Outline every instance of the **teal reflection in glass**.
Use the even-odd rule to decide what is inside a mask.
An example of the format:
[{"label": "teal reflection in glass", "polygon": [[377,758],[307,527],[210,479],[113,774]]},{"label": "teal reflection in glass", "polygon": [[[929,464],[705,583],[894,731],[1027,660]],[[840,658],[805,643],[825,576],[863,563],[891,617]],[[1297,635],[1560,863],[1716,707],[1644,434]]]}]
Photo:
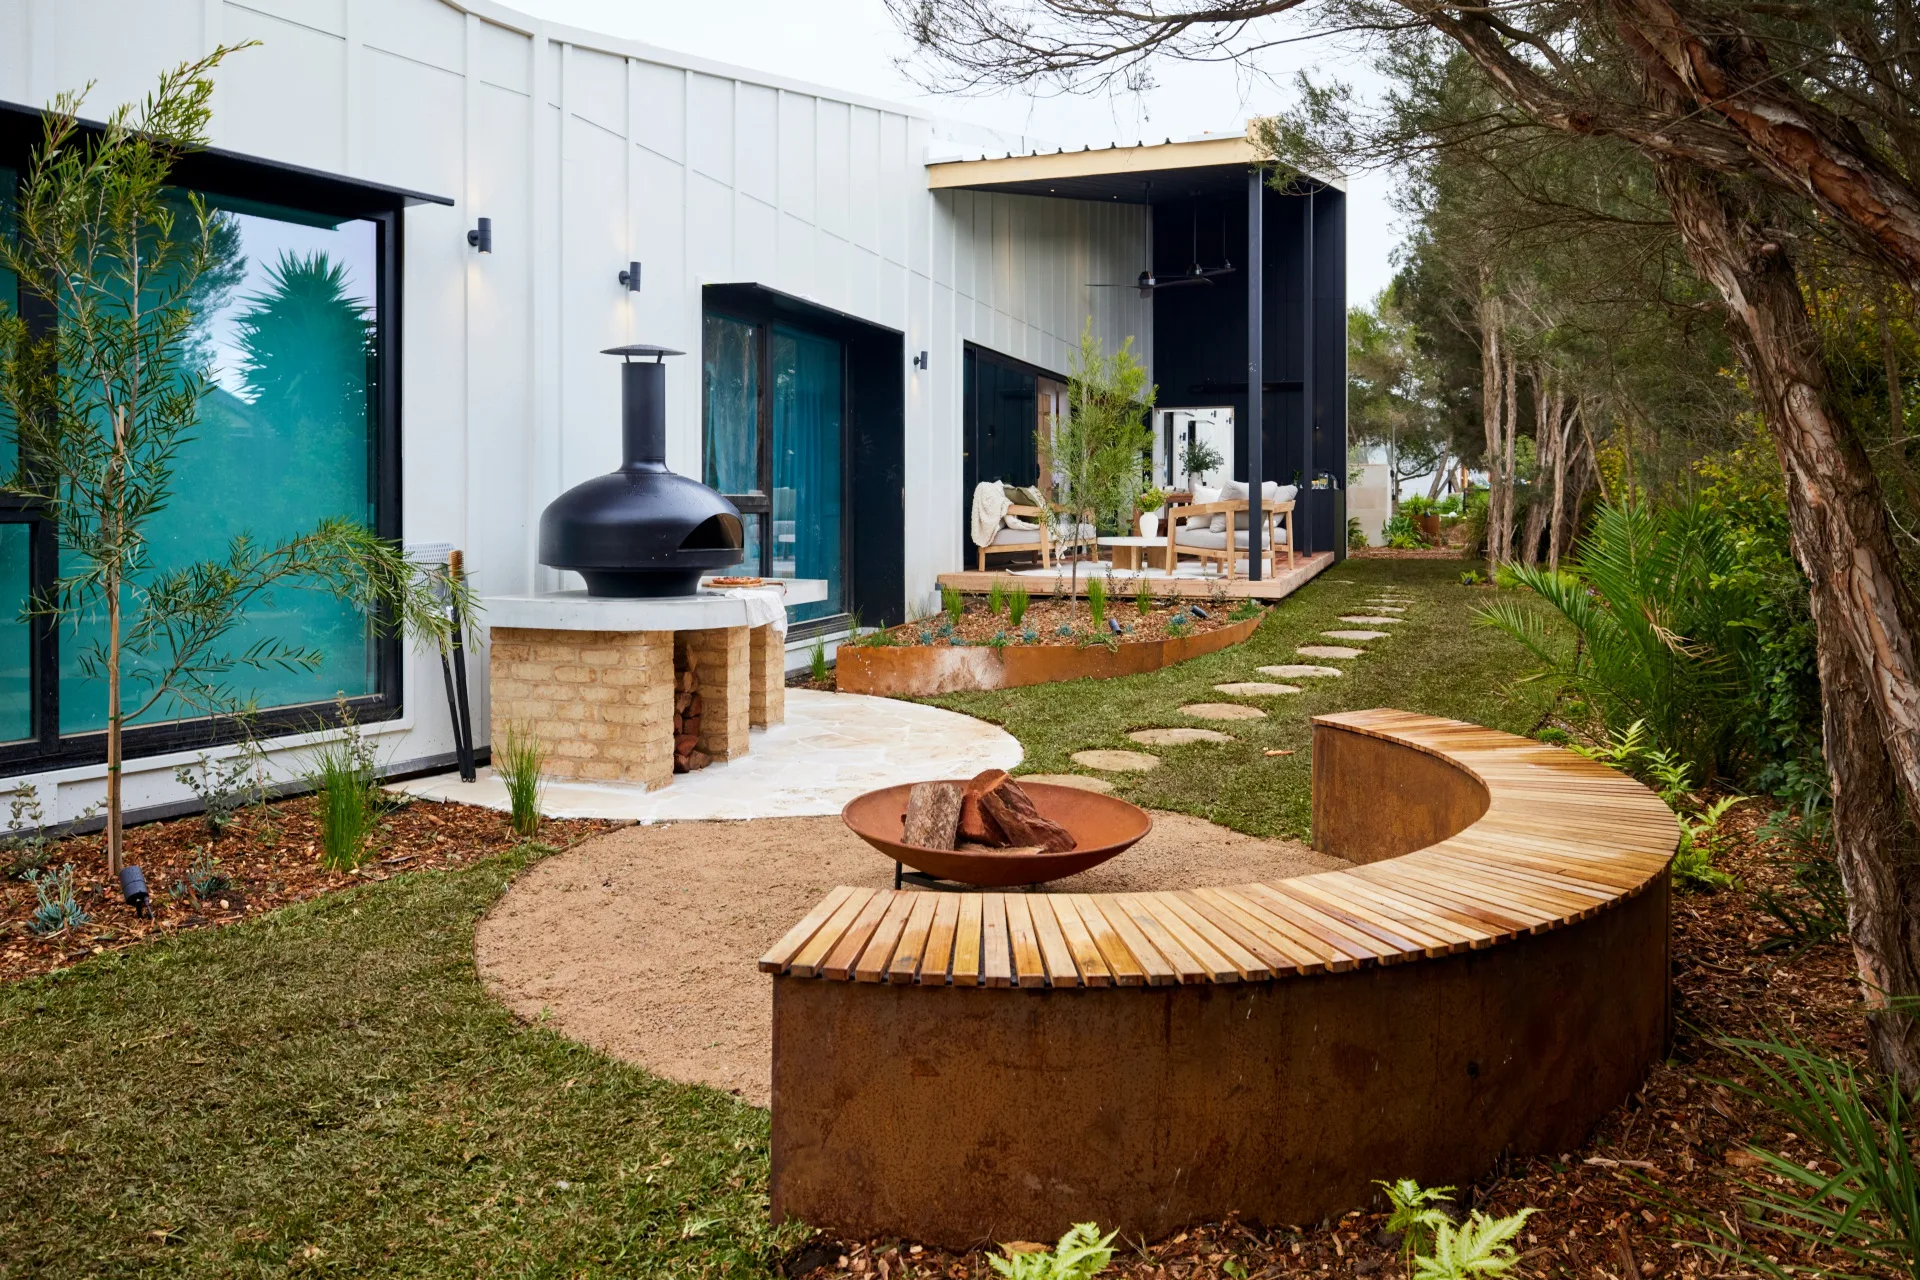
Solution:
[{"label": "teal reflection in glass", "polygon": [[31,528],[23,523],[0,523],[0,741],[11,742],[34,737],[31,623],[22,616],[30,596]]},{"label": "teal reflection in glass", "polygon": [[827,579],[827,598],[821,602],[792,606],[790,616],[795,622],[842,613],[842,427],[844,392],[842,347],[840,342],[776,325],[772,337],[773,420],[772,569],[776,576]]},{"label": "teal reflection in glass", "polygon": [[[763,491],[759,468],[759,369],[756,326],[719,315],[706,315],[703,328],[704,483],[724,494],[756,494]],[[748,563],[757,569],[757,560],[749,559]]]},{"label": "teal reflection in glass", "polygon": [[[333,515],[373,522],[377,227],[364,219],[337,220],[253,203],[213,199],[218,266],[201,279],[195,295],[194,363],[208,384],[197,427],[173,460],[173,499],[148,524],[150,564],[168,569],[224,556],[232,539],[244,533],[269,548]],[[231,696],[262,708],[316,703],[378,691],[377,649],[364,616],[317,590],[283,589],[252,605],[221,647],[234,655],[269,637],[317,649],[324,655],[319,669],[235,669],[229,679]],[[106,687],[82,670],[82,653],[105,638],[104,607],[63,627],[61,638],[61,732],[101,730],[106,722]],[[144,723],[204,714],[205,709],[169,696],[138,717]],[[146,701],[150,685],[136,668],[122,678],[123,697],[132,706]]]}]

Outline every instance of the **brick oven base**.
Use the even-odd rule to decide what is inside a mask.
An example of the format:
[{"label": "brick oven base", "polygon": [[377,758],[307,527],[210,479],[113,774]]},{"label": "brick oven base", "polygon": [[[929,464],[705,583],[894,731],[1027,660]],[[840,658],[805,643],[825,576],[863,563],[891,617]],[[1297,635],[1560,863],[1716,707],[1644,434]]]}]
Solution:
[{"label": "brick oven base", "polygon": [[532,731],[545,750],[547,774],[554,779],[638,784],[652,789],[668,785],[673,775],[674,648],[677,642],[695,656],[703,707],[698,749],[717,762],[747,754],[749,729],[784,721],[784,638],[770,625],[676,630],[554,630],[495,626],[491,630],[490,672],[492,741],[498,741],[506,724],[517,723]]}]

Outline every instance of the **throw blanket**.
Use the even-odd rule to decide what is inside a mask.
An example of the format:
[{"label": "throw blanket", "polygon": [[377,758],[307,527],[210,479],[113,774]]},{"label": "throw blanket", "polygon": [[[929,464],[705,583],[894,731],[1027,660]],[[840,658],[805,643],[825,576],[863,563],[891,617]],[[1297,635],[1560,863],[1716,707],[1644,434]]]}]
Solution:
[{"label": "throw blanket", "polygon": [[975,545],[981,547],[990,546],[997,532],[1003,525],[1011,504],[1000,482],[980,482],[976,486],[972,499],[970,515],[970,534]]}]

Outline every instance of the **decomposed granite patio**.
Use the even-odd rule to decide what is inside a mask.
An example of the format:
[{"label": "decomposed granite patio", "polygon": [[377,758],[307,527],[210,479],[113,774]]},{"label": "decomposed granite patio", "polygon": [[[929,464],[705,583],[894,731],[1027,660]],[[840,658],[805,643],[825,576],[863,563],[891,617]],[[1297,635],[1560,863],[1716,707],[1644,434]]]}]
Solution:
[{"label": "decomposed granite patio", "polygon": [[[677,823],[617,830],[532,866],[478,925],[475,950],[481,978],[518,1015],[675,1081],[707,1084],[764,1107],[769,1100],[771,1020],[766,978],[752,964],[805,911],[836,885],[892,887],[893,865],[850,833],[837,816],[728,823]],[[1347,865],[1292,841],[1253,838],[1184,814],[1154,813],[1155,829],[1128,852],[1094,869],[1049,885],[1050,892],[1132,892],[1273,880]]]}]

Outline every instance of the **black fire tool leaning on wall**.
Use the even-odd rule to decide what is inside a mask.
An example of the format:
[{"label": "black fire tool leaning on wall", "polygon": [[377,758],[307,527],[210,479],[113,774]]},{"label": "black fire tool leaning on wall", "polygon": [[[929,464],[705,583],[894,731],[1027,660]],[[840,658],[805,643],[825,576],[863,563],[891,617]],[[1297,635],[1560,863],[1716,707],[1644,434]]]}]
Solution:
[{"label": "black fire tool leaning on wall", "polygon": [[[462,781],[471,783],[477,780],[469,702],[464,643],[467,621],[461,609],[459,593],[450,591],[450,605],[453,628],[451,645],[454,689],[457,696],[455,711],[455,729],[458,742],[457,749]],[[452,550],[449,555],[449,582],[456,586],[464,583],[464,559],[462,550]]]}]

